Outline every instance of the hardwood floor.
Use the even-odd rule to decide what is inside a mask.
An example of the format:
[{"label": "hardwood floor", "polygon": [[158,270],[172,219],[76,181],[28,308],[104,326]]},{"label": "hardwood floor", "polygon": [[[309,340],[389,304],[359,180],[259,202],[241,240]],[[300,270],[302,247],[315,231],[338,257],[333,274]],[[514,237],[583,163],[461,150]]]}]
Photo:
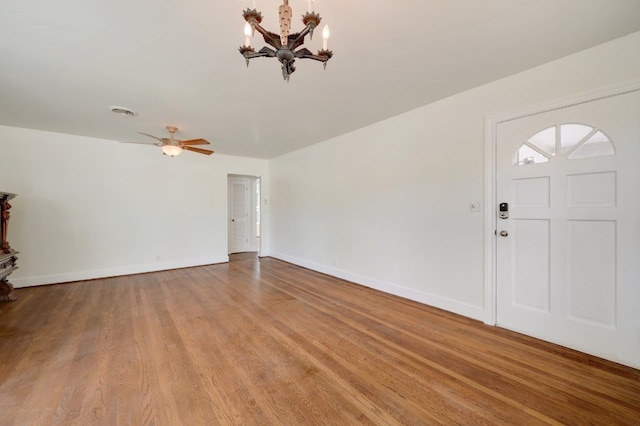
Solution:
[{"label": "hardwood floor", "polygon": [[248,257],[226,264],[17,290],[18,301],[0,306],[0,425],[140,425],[291,424],[295,425],[398,424],[492,424],[638,424],[640,420],[640,371],[589,356],[307,270],[273,259]]}]

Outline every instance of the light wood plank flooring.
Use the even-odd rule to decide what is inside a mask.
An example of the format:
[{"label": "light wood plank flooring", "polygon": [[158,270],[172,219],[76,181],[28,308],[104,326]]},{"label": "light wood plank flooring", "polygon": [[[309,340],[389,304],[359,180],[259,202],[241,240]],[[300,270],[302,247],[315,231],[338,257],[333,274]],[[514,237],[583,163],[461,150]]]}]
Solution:
[{"label": "light wood plank flooring", "polygon": [[227,264],[16,290],[18,301],[0,305],[0,425],[269,425],[434,424],[489,425],[560,424],[640,424],[640,371],[635,370],[382,293],[272,259],[244,255]]}]

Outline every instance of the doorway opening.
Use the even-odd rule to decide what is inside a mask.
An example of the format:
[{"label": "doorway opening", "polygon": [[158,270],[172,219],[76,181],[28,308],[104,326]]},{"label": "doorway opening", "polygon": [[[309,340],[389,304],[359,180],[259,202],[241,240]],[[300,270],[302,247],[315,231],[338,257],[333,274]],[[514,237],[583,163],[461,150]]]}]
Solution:
[{"label": "doorway opening", "polygon": [[229,174],[228,179],[228,255],[234,255],[233,259],[259,256],[261,245],[261,226],[260,193],[261,189],[260,178],[256,176],[236,175]]}]

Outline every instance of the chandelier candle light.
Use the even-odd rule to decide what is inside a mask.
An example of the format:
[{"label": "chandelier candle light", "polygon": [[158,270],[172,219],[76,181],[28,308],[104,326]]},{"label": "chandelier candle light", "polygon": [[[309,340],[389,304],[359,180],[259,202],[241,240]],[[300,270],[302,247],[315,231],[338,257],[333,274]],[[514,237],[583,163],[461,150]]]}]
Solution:
[{"label": "chandelier candle light", "polygon": [[[239,51],[244,56],[248,67],[250,59],[258,57],[276,57],[282,65],[283,78],[288,82],[291,74],[295,71],[295,58],[312,59],[323,62],[325,70],[327,61],[333,56],[333,52],[327,49],[329,34],[329,28],[325,25],[323,32],[323,47],[316,55],[303,46],[306,34],[312,39],[314,29],[321,23],[321,16],[313,11],[314,0],[308,0],[308,12],[302,16],[302,21],[305,27],[301,32],[290,34],[291,26],[292,10],[288,0],[283,0],[283,4],[279,8],[280,35],[270,32],[261,27],[262,14],[255,9],[255,1],[252,2],[253,8],[248,8],[242,13],[246,23],[244,29],[245,45],[240,47]],[[266,43],[274,49],[266,46],[257,52],[249,45],[256,30],[261,33]]]}]

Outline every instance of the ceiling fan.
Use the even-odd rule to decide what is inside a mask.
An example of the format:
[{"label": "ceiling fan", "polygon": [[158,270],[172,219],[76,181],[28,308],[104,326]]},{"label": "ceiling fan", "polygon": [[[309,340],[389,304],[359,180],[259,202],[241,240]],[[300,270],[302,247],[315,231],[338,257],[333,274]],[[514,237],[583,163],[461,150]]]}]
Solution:
[{"label": "ceiling fan", "polygon": [[155,143],[150,142],[146,143],[138,142],[141,144],[152,144],[161,147],[164,155],[168,155],[172,157],[179,155],[184,150],[190,151],[206,155],[211,155],[214,151],[194,147],[194,145],[206,145],[211,144],[206,140],[202,138],[182,141],[175,139],[174,135],[178,128],[171,126],[166,127],[170,134],[170,138],[160,138],[146,133],[138,132],[138,133],[155,139],[159,141]]}]

